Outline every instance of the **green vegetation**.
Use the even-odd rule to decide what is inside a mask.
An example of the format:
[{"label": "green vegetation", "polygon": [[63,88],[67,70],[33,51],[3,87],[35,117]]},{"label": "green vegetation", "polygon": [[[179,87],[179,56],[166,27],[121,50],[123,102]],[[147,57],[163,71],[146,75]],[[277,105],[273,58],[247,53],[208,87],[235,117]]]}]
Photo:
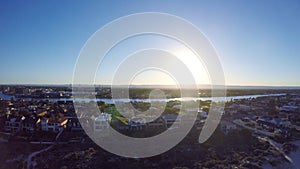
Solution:
[{"label": "green vegetation", "polygon": [[111,106],[106,108],[105,107],[105,112],[111,114],[112,116],[113,121],[115,118],[121,117],[121,115],[118,110],[117,110],[115,106]]}]

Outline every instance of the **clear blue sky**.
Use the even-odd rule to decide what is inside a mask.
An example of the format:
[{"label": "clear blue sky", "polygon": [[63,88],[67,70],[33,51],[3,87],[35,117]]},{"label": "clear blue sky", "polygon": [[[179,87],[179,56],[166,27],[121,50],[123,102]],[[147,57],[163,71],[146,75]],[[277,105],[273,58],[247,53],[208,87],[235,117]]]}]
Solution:
[{"label": "clear blue sky", "polygon": [[[227,85],[300,85],[300,2],[296,0],[284,1],[280,0],[234,1],[236,0],[222,1],[178,1],[174,0],[158,1],[111,1],[107,2],[70,0],[64,1],[15,1],[0,1],[0,83],[29,83],[62,84],[71,83],[75,62],[81,48],[93,33],[107,23],[122,16],[139,12],[160,12],[169,13],[187,19],[198,27],[211,40],[218,52],[224,71]],[[111,76],[108,70],[107,77]]]}]

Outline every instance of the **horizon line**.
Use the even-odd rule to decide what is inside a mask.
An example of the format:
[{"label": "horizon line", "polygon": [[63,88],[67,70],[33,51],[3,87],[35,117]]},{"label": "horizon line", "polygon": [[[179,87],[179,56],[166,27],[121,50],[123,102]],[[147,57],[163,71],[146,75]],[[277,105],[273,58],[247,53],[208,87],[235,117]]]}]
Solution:
[{"label": "horizon line", "polygon": [[[215,86],[234,87],[253,87],[257,88],[261,87],[262,88],[266,87],[273,88],[282,88],[280,87],[287,88],[300,88],[300,85],[238,85],[240,84],[220,85],[202,84],[197,84],[197,87],[203,86],[201,87]],[[75,84],[69,83],[55,83],[51,84],[43,83],[0,83],[0,86],[6,86],[4,85],[11,86],[71,86]],[[151,86],[156,87],[154,86],[171,87],[176,87],[176,85],[160,84],[133,84],[129,86],[140,87]],[[100,86],[113,86],[110,84],[93,84],[91,85]],[[92,84],[77,84],[75,85],[84,86],[88,86]],[[125,84],[120,84],[118,85],[112,85],[115,86],[128,86]],[[192,85],[186,84],[182,85],[185,86],[190,86]]]}]

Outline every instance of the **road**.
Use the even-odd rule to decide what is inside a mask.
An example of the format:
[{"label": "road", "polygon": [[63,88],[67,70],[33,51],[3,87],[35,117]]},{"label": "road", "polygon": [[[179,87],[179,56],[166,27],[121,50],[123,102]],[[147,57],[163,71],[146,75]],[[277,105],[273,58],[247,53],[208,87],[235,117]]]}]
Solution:
[{"label": "road", "polygon": [[[50,146],[45,148],[38,151],[36,151],[30,154],[27,158],[27,169],[31,169],[31,167],[34,168],[32,159],[37,155],[43,152],[45,152],[54,147],[54,145],[52,145]],[[57,135],[55,139],[55,141],[57,141],[62,133],[63,131],[62,129]]]},{"label": "road", "polygon": [[267,142],[272,146],[283,155],[286,159],[287,160],[291,163],[293,163],[293,160],[288,156],[286,154],[282,149],[280,144],[276,142],[269,138],[265,137],[264,138],[259,136],[257,137],[262,140]]},{"label": "road", "polygon": [[[283,155],[283,157],[293,165],[294,165],[295,168],[297,168],[294,163],[292,159],[283,151],[281,145],[273,140],[267,137],[262,137],[258,136],[258,140],[259,139],[263,140],[267,142],[272,146],[279,152]],[[236,120],[232,121],[237,125],[245,128],[256,132],[257,133],[258,133],[262,134],[266,136],[273,136],[273,134],[269,132],[259,130],[255,128],[252,128],[243,124],[241,121]]]},{"label": "road", "polygon": [[32,165],[32,161],[33,163],[32,159],[33,157],[40,153],[47,151],[53,147],[55,145],[52,145],[46,148],[32,153],[28,156],[27,161],[27,169],[31,169],[30,168]]}]

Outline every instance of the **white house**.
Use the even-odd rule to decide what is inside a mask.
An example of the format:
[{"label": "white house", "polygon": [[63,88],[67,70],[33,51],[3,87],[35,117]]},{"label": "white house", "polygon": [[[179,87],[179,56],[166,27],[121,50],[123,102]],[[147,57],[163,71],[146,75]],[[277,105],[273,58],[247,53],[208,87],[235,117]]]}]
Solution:
[{"label": "white house", "polygon": [[151,116],[150,118],[146,116],[146,119],[148,123],[147,124],[147,128],[151,129],[162,128],[166,128],[166,124],[164,119],[161,117],[158,118],[152,121],[149,121],[153,119],[152,118]]},{"label": "white house", "polygon": [[143,130],[141,129],[145,128],[146,124],[146,120],[144,118],[140,117],[132,117],[128,122],[128,123],[130,130]]},{"label": "white house", "polygon": [[97,132],[102,131],[109,128],[110,126],[111,118],[111,114],[105,113],[101,113],[101,115],[96,118],[95,117],[94,124],[94,131]]},{"label": "white house", "polygon": [[66,129],[66,125],[68,121],[69,120],[65,118],[57,119],[59,120],[55,119],[47,118],[43,118],[41,121],[41,129],[44,131],[49,131],[58,132],[64,129],[65,127]]},{"label": "white house", "polygon": [[22,125],[21,120],[22,122],[21,118],[11,118],[6,121],[5,122],[5,131],[13,133],[15,133],[21,130]]},{"label": "white house", "polygon": [[172,125],[172,128],[176,128],[180,127],[181,122],[181,118],[180,115],[176,116],[178,115],[173,115],[167,114],[169,115],[164,115],[163,118],[165,121],[167,127],[170,128]]}]

